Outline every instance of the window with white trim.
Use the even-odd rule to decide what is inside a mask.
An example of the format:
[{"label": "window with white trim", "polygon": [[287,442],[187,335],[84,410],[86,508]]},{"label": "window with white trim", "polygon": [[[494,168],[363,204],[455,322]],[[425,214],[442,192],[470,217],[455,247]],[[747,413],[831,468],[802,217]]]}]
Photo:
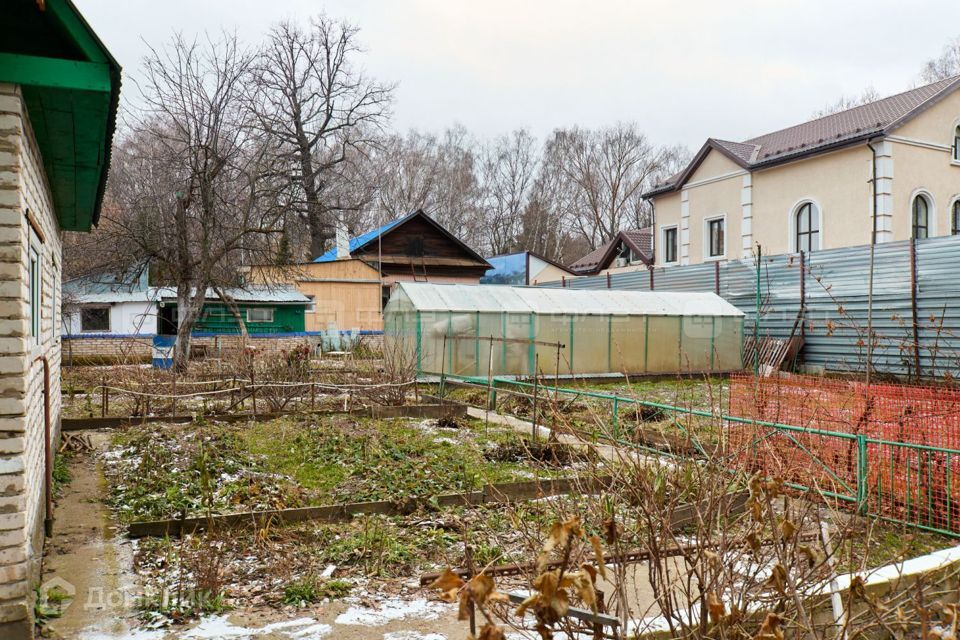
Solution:
[{"label": "window with white trim", "polygon": [[40,252],[37,248],[31,245],[29,252],[29,292],[30,334],[34,345],[39,344],[41,327],[41,306],[42,268]]},{"label": "window with white trim", "polygon": [[956,162],[960,162],[960,125],[957,125],[954,130],[953,141],[953,160]]},{"label": "window with white trim", "polygon": [[951,215],[951,235],[960,235],[960,198],[953,203]]},{"label": "window with white trim", "polygon": [[706,221],[707,227],[707,236],[708,256],[712,258],[715,257],[722,257],[725,253],[725,218],[714,218]]},{"label": "window with white trim", "polygon": [[806,202],[799,207],[795,214],[794,224],[795,234],[795,250],[798,251],[808,252],[815,251],[820,249],[820,218],[819,211],[814,203],[810,202]]},{"label": "window with white trim", "polygon": [[312,295],[306,295],[309,301],[304,312],[309,313],[316,313],[316,296]]},{"label": "window with white trim", "polygon": [[914,199],[912,209],[912,238],[919,239],[929,238],[930,206],[929,201],[926,196],[922,194],[917,194]]},{"label": "window with white trim", "polygon": [[246,309],[246,323],[272,323],[274,320],[274,309],[269,307],[255,307]]},{"label": "window with white trim", "polygon": [[678,228],[675,226],[662,229],[663,239],[663,263],[676,263],[678,260]]}]

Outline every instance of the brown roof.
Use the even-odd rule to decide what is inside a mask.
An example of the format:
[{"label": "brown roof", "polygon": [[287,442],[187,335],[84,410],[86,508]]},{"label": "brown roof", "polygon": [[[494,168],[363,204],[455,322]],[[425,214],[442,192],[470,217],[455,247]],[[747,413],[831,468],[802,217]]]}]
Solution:
[{"label": "brown roof", "polygon": [[709,139],[686,168],[643,195],[647,197],[679,188],[711,150],[719,151],[744,168],[751,169],[793,160],[887,134],[948,95],[960,86],[960,75],[787,128],[739,142]]},{"label": "brown roof", "polygon": [[598,272],[608,267],[614,256],[617,248],[623,242],[640,255],[642,260],[648,265],[653,263],[653,254],[652,231],[651,227],[646,229],[621,231],[609,241],[579,259],[568,267],[570,271],[578,275],[586,275]]}]

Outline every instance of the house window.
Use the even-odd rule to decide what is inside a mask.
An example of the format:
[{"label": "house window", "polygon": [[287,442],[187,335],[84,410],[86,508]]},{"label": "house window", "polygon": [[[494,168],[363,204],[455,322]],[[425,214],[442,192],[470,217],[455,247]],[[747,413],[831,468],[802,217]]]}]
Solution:
[{"label": "house window", "polygon": [[99,332],[101,333],[110,331],[110,307],[100,306],[98,307],[84,307],[80,309],[81,332]]},{"label": "house window", "polygon": [[953,160],[960,163],[960,124],[954,128],[953,154]]},{"label": "house window", "polygon": [[38,250],[31,246],[29,253],[29,285],[30,327],[31,335],[34,344],[38,344],[40,335],[41,307],[41,280],[42,276],[41,267],[41,258]]},{"label": "house window", "polygon": [[725,252],[725,219],[721,218],[707,220],[708,250],[708,254],[710,258],[723,256]]},{"label": "house window", "polygon": [[795,247],[797,251],[812,252],[820,249],[820,220],[819,211],[813,203],[808,202],[802,205],[797,211],[795,215]]},{"label": "house window", "polygon": [[274,322],[274,308],[259,307],[254,308],[250,308],[246,310],[246,323],[270,323]]},{"label": "house window", "polygon": [[951,222],[951,234],[956,235],[960,234],[960,198],[954,202],[952,207]]},{"label": "house window", "polygon": [[308,295],[306,296],[309,300],[305,310],[306,313],[316,313],[316,297],[313,295]]},{"label": "house window", "polygon": [[678,231],[677,227],[663,228],[663,259],[664,263],[673,263],[677,262],[678,256]]},{"label": "house window", "polygon": [[917,195],[914,200],[912,210],[912,237],[916,239],[926,239],[929,235],[929,200],[923,195]]},{"label": "house window", "polygon": [[52,335],[55,341],[57,339],[59,331],[58,323],[57,292],[57,282],[59,281],[59,277],[56,271],[56,265],[54,265],[54,270],[52,287],[51,292],[51,325]]}]

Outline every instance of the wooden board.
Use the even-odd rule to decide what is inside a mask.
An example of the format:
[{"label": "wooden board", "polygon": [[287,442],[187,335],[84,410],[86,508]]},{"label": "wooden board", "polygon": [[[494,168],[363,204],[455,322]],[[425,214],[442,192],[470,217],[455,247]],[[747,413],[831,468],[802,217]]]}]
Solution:
[{"label": "wooden board", "polygon": [[583,489],[588,493],[599,491],[610,485],[611,477],[597,478],[566,478],[504,483],[486,485],[479,491],[413,498],[402,501],[382,501],[340,504],[279,510],[267,510],[173,520],[138,522],[130,524],[128,535],[133,538],[148,536],[173,536],[205,530],[211,527],[226,528],[250,525],[260,527],[270,524],[285,524],[307,521],[320,521],[328,523],[346,522],[358,515],[371,514],[390,516],[408,515],[419,510],[434,510],[438,507],[467,506],[508,503],[564,494]]}]

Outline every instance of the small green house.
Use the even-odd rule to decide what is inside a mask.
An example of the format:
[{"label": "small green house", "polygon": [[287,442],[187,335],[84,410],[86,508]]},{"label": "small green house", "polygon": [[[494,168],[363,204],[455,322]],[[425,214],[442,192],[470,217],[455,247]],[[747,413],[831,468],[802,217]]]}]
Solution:
[{"label": "small green house", "polygon": [[[305,316],[312,301],[291,287],[279,287],[273,286],[231,290],[225,292],[233,301],[245,325],[247,333],[253,335],[305,334]],[[208,292],[207,299],[193,332],[195,336],[237,335],[241,333],[236,315],[225,302],[212,292]],[[177,321],[177,303],[175,290],[167,290],[159,299],[159,314],[158,333],[162,335],[172,335],[176,333]]]}]

